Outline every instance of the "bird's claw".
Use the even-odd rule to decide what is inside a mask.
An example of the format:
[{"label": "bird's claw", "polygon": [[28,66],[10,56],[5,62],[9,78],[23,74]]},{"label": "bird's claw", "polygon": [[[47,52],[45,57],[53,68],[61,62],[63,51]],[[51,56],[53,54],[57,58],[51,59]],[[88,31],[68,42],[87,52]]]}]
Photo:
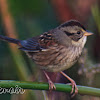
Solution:
[{"label": "bird's claw", "polygon": [[48,81],[49,85],[49,90],[52,91],[53,89],[56,90],[56,88],[54,84],[51,80]]},{"label": "bird's claw", "polygon": [[[72,81],[70,82],[72,83],[67,83],[72,86],[72,88],[71,92],[72,96],[71,95],[72,99],[77,93],[78,95],[78,89],[74,80]],[[75,93],[74,91],[75,88]]]}]

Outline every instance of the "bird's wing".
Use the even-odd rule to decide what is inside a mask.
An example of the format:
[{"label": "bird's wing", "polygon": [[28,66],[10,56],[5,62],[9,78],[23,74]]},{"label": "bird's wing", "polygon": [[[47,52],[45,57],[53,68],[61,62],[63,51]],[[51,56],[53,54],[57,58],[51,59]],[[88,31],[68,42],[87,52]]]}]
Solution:
[{"label": "bird's wing", "polygon": [[39,43],[41,46],[42,47],[46,49],[48,49],[48,47],[53,46],[56,44],[56,41],[52,33],[54,31],[52,30],[48,31],[50,32],[45,32],[44,34],[40,35],[39,39]]},{"label": "bird's wing", "polygon": [[30,39],[20,41],[20,45],[19,49],[24,51],[33,52],[37,52],[42,50],[44,48],[40,48],[42,47],[40,46],[38,41],[38,37],[34,37],[32,38],[28,38]]},{"label": "bird's wing", "polygon": [[43,34],[38,37],[34,37],[29,39],[20,41],[21,46],[20,47],[19,49],[24,51],[33,52],[46,51],[47,51],[49,47],[55,44],[55,42],[53,38],[52,34],[51,34],[48,32],[47,32]]}]

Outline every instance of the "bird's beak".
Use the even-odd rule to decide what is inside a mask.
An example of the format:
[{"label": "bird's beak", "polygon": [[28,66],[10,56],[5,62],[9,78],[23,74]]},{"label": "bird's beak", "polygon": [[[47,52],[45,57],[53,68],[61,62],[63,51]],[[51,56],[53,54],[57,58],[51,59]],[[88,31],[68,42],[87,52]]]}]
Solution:
[{"label": "bird's beak", "polygon": [[93,35],[93,34],[94,33],[85,31],[84,34],[84,36],[88,36]]}]

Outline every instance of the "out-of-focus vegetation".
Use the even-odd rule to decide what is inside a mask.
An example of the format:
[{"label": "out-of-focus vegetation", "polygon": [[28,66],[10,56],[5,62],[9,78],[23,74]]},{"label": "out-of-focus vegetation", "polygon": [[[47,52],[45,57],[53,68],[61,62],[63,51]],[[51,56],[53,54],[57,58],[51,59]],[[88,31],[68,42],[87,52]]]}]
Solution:
[{"label": "out-of-focus vegetation", "polygon": [[[100,70],[99,66],[100,60],[100,44],[99,46],[100,40],[100,7],[99,9],[100,2],[96,0],[66,0],[0,0],[0,34],[1,34],[16,38],[23,39],[29,38],[40,34],[51,29],[56,27],[61,23],[71,19],[75,19],[78,20],[85,25],[86,28],[91,31],[94,32],[94,35],[88,38],[88,42],[86,46],[86,50],[87,52],[82,56],[81,61],[81,63],[79,60],[79,64],[74,65],[74,66],[66,71],[65,72],[77,82],[75,83],[82,85],[86,85],[100,88],[100,83],[99,85],[100,79],[99,80],[100,74]],[[34,63],[29,59],[27,57],[24,53],[18,50],[16,45],[10,44],[8,47],[8,43],[7,43],[0,41],[0,80],[19,80],[38,81],[42,81],[45,79],[41,79],[42,73],[40,75],[40,71]],[[0,94],[0,99],[13,100],[32,100],[30,99],[37,100],[41,100],[39,99],[46,100],[44,99],[51,100],[62,100],[70,100],[70,95],[68,94],[55,92],[51,93],[48,93],[48,97],[45,91],[33,91],[29,90],[25,94],[21,95]],[[96,100],[100,99],[100,98],[87,96],[82,96],[78,95],[72,99],[77,100],[89,100],[91,99]],[[65,78],[59,75],[58,74],[59,78],[57,76],[52,76],[51,74],[51,78],[52,78],[54,82],[61,82],[65,83],[67,82]],[[82,74],[78,74],[79,68],[81,73]],[[57,77],[56,81],[54,77]],[[86,56],[88,60],[85,59]]]}]

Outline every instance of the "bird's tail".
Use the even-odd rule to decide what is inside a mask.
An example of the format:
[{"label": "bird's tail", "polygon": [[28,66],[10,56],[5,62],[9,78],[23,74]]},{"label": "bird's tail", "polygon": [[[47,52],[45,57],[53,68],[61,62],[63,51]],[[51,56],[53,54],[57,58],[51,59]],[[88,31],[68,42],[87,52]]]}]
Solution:
[{"label": "bird's tail", "polygon": [[7,37],[7,36],[0,35],[0,40],[6,41],[11,43],[18,44],[20,43],[20,40],[15,39]]}]

